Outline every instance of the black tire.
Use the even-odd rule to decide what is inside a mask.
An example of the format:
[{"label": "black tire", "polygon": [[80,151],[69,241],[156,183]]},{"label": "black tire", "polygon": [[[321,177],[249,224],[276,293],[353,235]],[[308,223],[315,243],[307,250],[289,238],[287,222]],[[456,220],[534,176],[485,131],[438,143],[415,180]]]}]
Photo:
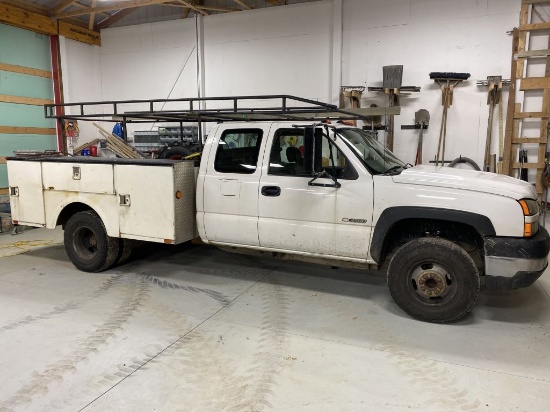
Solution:
[{"label": "black tire", "polygon": [[481,171],[480,167],[478,166],[476,162],[469,158],[460,156],[462,157],[460,157],[455,159],[447,166],[452,167],[454,167],[459,164],[464,163],[469,164],[473,169],[477,171]]},{"label": "black tire", "polygon": [[119,252],[116,260],[113,266],[118,266],[123,265],[129,261],[131,257],[134,245],[134,241],[129,239],[120,239]]},{"label": "black tire", "polygon": [[192,154],[192,152],[188,149],[181,146],[169,146],[159,154],[159,159],[181,160],[188,156]]},{"label": "black tire", "polygon": [[65,248],[68,256],[72,263],[79,269],[86,272],[100,272],[108,269],[114,264],[118,256],[120,242],[118,238],[113,238],[108,236],[103,223],[97,214],[91,210],[77,213],[70,217],[65,226],[64,237]]},{"label": "black tire", "polygon": [[480,278],[478,270],[474,262],[468,253],[458,245],[445,239],[426,237],[412,240],[399,248],[393,256],[389,264],[387,275],[388,286],[391,294],[398,306],[411,316],[420,320],[437,323],[451,323],[459,320],[469,313],[476,303],[480,289]]}]

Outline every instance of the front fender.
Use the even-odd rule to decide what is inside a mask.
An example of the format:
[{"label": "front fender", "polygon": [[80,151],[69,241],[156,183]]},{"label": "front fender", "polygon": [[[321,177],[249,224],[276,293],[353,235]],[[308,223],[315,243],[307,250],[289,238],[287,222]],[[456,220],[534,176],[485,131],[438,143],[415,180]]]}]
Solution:
[{"label": "front fender", "polygon": [[398,206],[385,209],[380,216],[374,230],[370,250],[371,256],[376,262],[380,262],[384,252],[384,243],[387,235],[395,224],[406,219],[417,219],[438,220],[465,224],[474,228],[483,236],[495,236],[496,234],[493,224],[487,216],[470,212],[448,209],[412,206]]}]

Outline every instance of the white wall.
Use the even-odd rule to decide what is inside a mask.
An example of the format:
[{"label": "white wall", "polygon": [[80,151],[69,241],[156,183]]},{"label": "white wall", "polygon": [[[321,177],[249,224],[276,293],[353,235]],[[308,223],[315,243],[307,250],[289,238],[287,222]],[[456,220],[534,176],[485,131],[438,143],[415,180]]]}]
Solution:
[{"label": "white wall", "polygon": [[[403,85],[421,86],[421,92],[401,97],[402,113],[396,120],[394,151],[403,160],[413,163],[418,135],[414,130],[400,130],[401,124],[414,124],[414,112],[423,107],[431,113],[431,123],[424,140],[424,163],[434,159],[437,150],[442,110],[440,89],[429,77],[429,72],[471,72],[470,80],[457,87],[454,96],[454,102],[448,113],[448,124],[446,158],[453,159],[461,155],[472,158],[481,166],[483,162],[488,117],[487,94],[486,88],[476,86],[476,80],[483,79],[490,75],[503,75],[505,79],[510,77],[512,38],[506,33],[519,23],[520,0],[466,0],[459,2],[452,0],[372,0],[366,1],[344,0],[344,26],[343,85],[380,86],[382,79],[382,65],[404,64]],[[495,126],[493,134],[493,153],[497,151],[498,143],[497,113],[495,113]],[[375,98],[380,106],[386,101],[381,94],[370,92],[364,95],[367,99]]]},{"label": "white wall", "polygon": [[[465,155],[482,164],[487,124],[486,89],[475,86],[475,80],[494,75],[510,76],[511,37],[506,33],[518,24],[520,1],[514,0],[343,0],[342,85],[380,86],[382,78],[382,65],[404,64],[404,84],[423,87],[421,93],[401,97],[402,115],[396,119],[395,153],[405,161],[413,162],[418,133],[410,130],[400,131],[400,124],[412,124],[415,111],[424,107],[431,112],[431,125],[425,136],[424,153],[425,162],[435,156],[442,110],[441,93],[429,78],[430,71],[471,72],[471,80],[456,89],[454,103],[448,114],[447,159]],[[204,34],[205,90],[207,96],[266,94],[291,94],[322,101],[331,99],[333,52],[338,45],[333,43],[333,5],[340,0],[327,0],[287,6],[216,15],[204,18]],[[197,95],[195,34],[195,19],[187,19],[102,30],[102,46],[99,50],[102,99],[138,99],[191,97]],[[365,92],[362,106],[374,101],[381,105],[386,102],[382,95]],[[86,92],[77,88],[78,93],[71,92],[70,99],[85,100]],[[67,48],[67,61],[72,64],[77,51]],[[495,125],[493,144],[493,153],[497,149],[498,131]],[[73,91],[76,78],[65,79]]]},{"label": "white wall", "polygon": [[[69,103],[91,101],[102,101],[101,85],[102,81],[100,55],[100,48],[75,41],[60,36],[61,67],[63,82],[63,95],[65,103]],[[91,122],[78,121],[80,132],[80,137],[74,142],[75,147],[94,139],[99,136],[97,130]],[[66,114],[79,114],[79,109],[75,107],[66,109]]]}]

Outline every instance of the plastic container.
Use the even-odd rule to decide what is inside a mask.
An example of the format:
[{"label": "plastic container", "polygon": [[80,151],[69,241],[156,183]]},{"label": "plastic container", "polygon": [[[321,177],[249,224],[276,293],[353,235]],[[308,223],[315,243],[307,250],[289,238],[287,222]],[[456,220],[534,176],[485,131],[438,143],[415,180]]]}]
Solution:
[{"label": "plastic container", "polygon": [[91,146],[89,146],[90,152],[90,156],[95,157],[99,156],[98,155],[98,150],[97,146],[93,145]]}]

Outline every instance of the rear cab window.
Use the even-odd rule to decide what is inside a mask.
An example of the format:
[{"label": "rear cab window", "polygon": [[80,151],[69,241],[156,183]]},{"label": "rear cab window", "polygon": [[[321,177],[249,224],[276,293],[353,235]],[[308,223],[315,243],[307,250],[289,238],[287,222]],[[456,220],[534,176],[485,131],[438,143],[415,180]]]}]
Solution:
[{"label": "rear cab window", "polygon": [[258,167],[258,161],[261,143],[263,136],[263,130],[259,129],[230,129],[223,132],[218,144],[214,164],[214,168],[217,172],[226,173],[254,174]]}]

